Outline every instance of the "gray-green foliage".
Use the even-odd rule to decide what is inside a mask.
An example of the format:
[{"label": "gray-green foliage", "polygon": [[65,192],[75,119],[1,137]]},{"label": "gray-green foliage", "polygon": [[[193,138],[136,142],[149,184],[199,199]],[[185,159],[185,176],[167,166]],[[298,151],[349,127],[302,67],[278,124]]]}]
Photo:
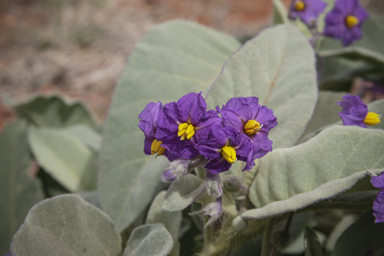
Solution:
[{"label": "gray-green foliage", "polygon": [[164,198],[163,209],[169,211],[179,211],[183,210],[195,201],[207,203],[214,200],[205,192],[205,185],[203,180],[192,174],[188,174],[187,176],[181,177],[179,181],[172,183],[167,192]]},{"label": "gray-green foliage", "polygon": [[210,108],[224,104],[232,97],[244,97],[255,96],[259,98],[259,103],[272,109],[278,121],[278,126],[269,132],[269,137],[273,142],[273,148],[287,147],[292,146],[299,138],[303,132],[307,123],[311,116],[316,105],[317,91],[314,51],[302,33],[292,25],[284,24],[265,30],[256,37],[248,42],[237,52],[231,57],[224,67],[222,72],[216,81],[208,90],[207,103]]},{"label": "gray-green foliage", "polygon": [[276,150],[263,158],[258,174],[250,189],[250,199],[257,209],[250,210],[242,214],[242,218],[263,218],[289,211],[294,211],[310,205],[321,200],[330,198],[351,188],[360,180],[368,175],[367,170],[377,173],[381,172],[380,168],[384,168],[384,158],[382,153],[384,149],[384,131],[377,129],[365,129],[358,127],[336,126],[325,130],[317,136],[305,143],[292,148]]},{"label": "gray-green foliage", "polygon": [[[358,256],[363,255],[382,255],[383,251],[384,224],[384,223],[374,223],[374,218],[371,210],[366,213],[359,220],[350,226],[343,232],[339,238],[336,243],[333,251],[331,255],[334,256],[354,255]],[[372,254],[377,251],[381,251],[381,254]]]},{"label": "gray-green foliage", "polygon": [[172,248],[173,244],[172,237],[164,226],[163,224],[149,224],[137,227],[132,233],[127,243],[123,256],[163,256],[168,255]]},{"label": "gray-green foliage", "polygon": [[323,255],[322,250],[322,246],[318,237],[314,231],[311,228],[307,227],[305,229],[304,243],[306,252],[305,256],[321,256]]},{"label": "gray-green foliage", "polygon": [[354,60],[358,59],[367,61],[384,68],[384,45],[382,42],[382,35],[384,32],[384,18],[381,16],[371,16],[364,22],[362,31],[363,37],[347,47],[342,46],[339,40],[336,40],[329,38],[324,39],[321,44],[319,48],[319,55],[322,57],[329,57],[336,56],[348,58]]},{"label": "gray-green foliage", "polygon": [[273,0],[273,22],[274,24],[287,23],[288,21],[288,13],[286,8],[281,0]]},{"label": "gray-green foliage", "polygon": [[38,96],[29,100],[29,101],[16,105],[15,109],[19,117],[26,119],[29,122],[34,125],[42,127],[50,127],[61,128],[78,124],[82,124],[94,127],[95,123],[93,118],[89,112],[82,103],[68,100],[56,95],[50,96]]},{"label": "gray-green foliage", "polygon": [[66,132],[74,136],[80,140],[92,149],[97,152],[98,152],[101,146],[101,144],[102,138],[100,134],[90,127],[85,125],[75,125],[69,127],[65,129]]},{"label": "gray-green foliage", "polygon": [[[156,102],[160,100],[164,103],[173,101],[190,92],[199,92],[209,86],[219,73],[223,64],[233,51],[239,47],[239,42],[232,37],[201,26],[195,23],[183,21],[171,21],[158,26],[149,31],[140,43],[136,46],[131,55],[126,68],[117,86],[105,127],[103,144],[101,151],[101,166],[99,174],[99,186],[101,202],[104,210],[111,216],[120,231],[125,229],[150,202],[160,189],[155,189],[160,181],[161,172],[167,163],[164,157],[157,158],[145,156],[143,152],[144,137],[138,126],[138,115],[150,101]],[[139,176],[143,177],[144,184],[138,181]],[[152,173],[150,176],[144,177],[144,172]],[[138,187],[146,187],[138,194]]]},{"label": "gray-green foliage", "polygon": [[69,191],[74,192],[97,189],[97,161],[96,154],[79,139],[71,134],[62,129],[52,128],[42,128],[30,127],[28,132],[29,142],[33,154],[40,166]]},{"label": "gray-green foliage", "polygon": [[35,179],[30,178],[27,173],[27,170],[31,161],[29,154],[27,139],[26,126],[25,122],[17,121],[19,122],[11,123],[4,127],[0,135],[0,192],[1,196],[0,203],[0,210],[1,214],[0,223],[0,256],[10,251],[10,245],[13,236],[23,222],[30,208],[36,203],[42,200],[43,197],[39,182]]},{"label": "gray-green foliage", "polygon": [[65,195],[45,200],[31,209],[23,225],[14,238],[12,245],[12,252],[14,256],[45,255],[59,256],[64,255],[88,255],[92,256],[96,255],[117,256],[121,254],[121,239],[117,231],[109,217],[104,213],[75,195]]}]

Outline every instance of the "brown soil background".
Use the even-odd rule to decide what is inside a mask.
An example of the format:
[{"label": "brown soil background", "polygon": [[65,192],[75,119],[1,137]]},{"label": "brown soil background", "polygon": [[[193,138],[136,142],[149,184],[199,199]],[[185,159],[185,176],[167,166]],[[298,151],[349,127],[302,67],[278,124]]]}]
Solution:
[{"label": "brown soil background", "polygon": [[[126,63],[130,52],[134,46],[150,28],[162,22],[176,18],[191,20],[236,36],[254,35],[271,24],[272,0],[0,0],[0,128],[15,116],[3,100],[10,97],[17,101],[25,100],[36,94],[57,93],[83,101],[95,114],[101,123],[104,120],[109,107],[115,84]],[[383,5],[383,0],[363,0],[364,4],[375,10],[378,5]],[[284,0],[288,6],[291,0]]]}]

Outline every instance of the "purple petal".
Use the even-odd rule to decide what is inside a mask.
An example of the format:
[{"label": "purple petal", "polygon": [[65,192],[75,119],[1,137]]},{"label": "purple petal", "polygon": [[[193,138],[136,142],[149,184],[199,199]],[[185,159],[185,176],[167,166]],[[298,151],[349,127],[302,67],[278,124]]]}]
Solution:
[{"label": "purple petal", "polygon": [[180,112],[179,113],[179,118],[180,122],[187,122],[189,118],[193,124],[196,125],[199,121],[200,118],[204,117],[206,110],[206,103],[200,92],[200,93],[190,93],[184,96],[177,101],[177,106]]},{"label": "purple petal", "polygon": [[230,169],[231,165],[230,163],[223,159],[219,159],[214,161],[210,161],[203,167],[207,169],[211,172],[211,173],[216,174],[227,171]]},{"label": "purple petal", "polygon": [[346,94],[342,99],[342,101],[336,104],[340,106],[344,109],[339,114],[345,126],[346,125],[354,125],[366,128],[366,123],[365,125],[364,120],[365,118],[368,113],[368,111],[367,107],[365,103],[361,101],[359,97],[354,95],[350,95]]},{"label": "purple petal", "polygon": [[379,188],[384,188],[384,172],[382,173],[378,176],[374,176],[371,178],[371,182],[374,187]]},{"label": "purple petal", "polygon": [[144,143],[144,153],[147,155],[151,155],[151,147],[153,140],[148,140],[150,139],[145,138]]},{"label": "purple petal", "polygon": [[375,217],[375,223],[377,223],[384,222],[384,189],[381,189],[378,193],[373,203],[373,209],[372,207],[373,213],[373,214]]},{"label": "purple petal", "polygon": [[143,111],[139,114],[138,118],[140,119],[139,123],[139,127],[144,133],[147,138],[151,140],[154,140],[156,131],[157,131],[158,127],[158,123],[159,113],[160,113],[162,109],[162,105],[160,101],[157,103],[152,102],[147,104]]}]

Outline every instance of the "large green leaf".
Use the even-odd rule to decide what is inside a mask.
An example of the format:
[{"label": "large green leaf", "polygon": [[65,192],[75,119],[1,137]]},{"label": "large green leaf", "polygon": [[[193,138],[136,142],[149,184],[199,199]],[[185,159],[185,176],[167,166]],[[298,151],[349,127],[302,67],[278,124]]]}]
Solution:
[{"label": "large green leaf", "polygon": [[288,23],[288,13],[287,9],[284,4],[281,0],[273,0],[273,24]]},{"label": "large green leaf", "polygon": [[50,96],[38,96],[29,100],[29,101],[16,105],[15,110],[20,117],[25,118],[29,122],[37,126],[61,128],[64,127],[78,124],[82,124],[91,126],[95,126],[94,120],[90,113],[82,103],[68,100],[56,95],[52,95]]},{"label": "large green leaf", "polygon": [[147,218],[145,224],[151,224],[162,223],[171,235],[175,245],[169,255],[174,256],[179,256],[179,245],[178,241],[180,228],[182,217],[181,211],[176,212],[172,212],[166,211],[162,209],[164,197],[167,191],[161,191],[156,197],[152,203],[150,208],[148,212]]},{"label": "large green leaf", "polygon": [[27,169],[30,163],[29,151],[28,146],[26,128],[26,124],[20,121],[6,125],[0,135],[0,195],[0,210],[1,214],[0,223],[0,256],[10,251],[10,245],[13,236],[23,222],[30,208],[39,201],[43,199],[43,197],[39,182],[30,178],[27,173]]},{"label": "large green leaf", "polygon": [[90,127],[85,125],[75,125],[69,127],[65,129],[65,131],[74,136],[83,142],[95,151],[98,152],[101,146],[101,144],[102,138],[100,134]]},{"label": "large green leaf", "polygon": [[335,104],[341,101],[342,97],[347,93],[341,92],[321,91],[312,117],[308,123],[305,130],[303,136],[312,132],[320,128],[333,123],[340,121],[340,117],[338,114],[343,109],[339,106]]},{"label": "large green leaf", "polygon": [[65,195],[46,200],[32,208],[27,217],[24,224],[16,234],[12,243],[12,252],[14,256],[43,255],[50,255],[54,256],[65,255],[81,256],[88,255],[92,256],[96,255],[117,256],[121,254],[121,239],[117,231],[109,217],[97,208],[86,202],[79,197],[74,195]]},{"label": "large green leaf", "polygon": [[[116,224],[119,230],[125,229],[150,202],[159,190],[154,191],[151,187],[160,182],[160,173],[166,164],[164,157],[156,158],[144,155],[143,151],[144,143],[144,137],[138,126],[138,115],[150,101],[172,102],[191,91],[200,92],[210,85],[220,72],[222,66],[232,52],[239,48],[239,42],[231,37],[191,22],[183,21],[171,21],[158,26],[149,31],[141,42],[136,46],[131,55],[126,68],[117,86],[105,127],[103,144],[101,151],[101,166],[99,176],[99,186],[101,202],[104,210],[109,214]],[[159,174],[146,177],[143,184],[137,183],[138,176],[145,172]],[[135,192],[139,186],[147,188],[142,190],[143,195]]]},{"label": "large green leaf", "polygon": [[269,137],[273,142],[273,148],[292,146],[299,138],[312,114],[316,104],[317,94],[315,63],[314,52],[307,39],[292,25],[286,24],[267,29],[255,38],[249,41],[237,52],[231,57],[224,67],[222,73],[209,90],[207,98],[208,105],[212,108],[225,104],[231,97],[241,97],[256,96],[260,99],[260,103],[267,106],[273,110],[279,125],[269,133]]},{"label": "large green leaf", "polygon": [[[331,256],[339,256],[350,255],[354,256],[369,255],[382,255],[383,251],[384,224],[384,223],[374,223],[374,218],[372,212],[373,211],[369,211],[364,215],[356,222],[347,228],[342,234],[336,243],[333,251]],[[381,250],[381,254],[375,254],[373,252]]]},{"label": "large green leaf", "polygon": [[38,163],[56,180],[67,189],[73,192],[96,189],[97,185],[97,159],[96,154],[81,141],[74,136],[61,129],[51,128],[40,128],[30,127],[28,133],[31,149]]},{"label": "large green leaf", "polygon": [[250,189],[250,199],[257,208],[241,214],[243,218],[262,218],[300,209],[322,200],[330,198],[350,189],[369,174],[365,170],[370,170],[375,173],[383,172],[378,168],[384,168],[384,157],[382,153],[384,149],[384,131],[377,129],[367,129],[349,126],[336,126],[325,130],[317,136],[303,144],[287,149],[276,150],[262,159],[258,174]]},{"label": "large green leaf", "polygon": [[324,39],[321,44],[319,48],[319,55],[322,57],[327,57],[338,56],[356,60],[364,60],[372,63],[384,68],[384,47],[383,40],[382,36],[384,32],[384,17],[380,16],[371,16],[364,22],[362,31],[363,35],[361,39],[356,41],[351,45],[346,47],[342,46],[340,40],[336,40],[329,38]]},{"label": "large green leaf", "polygon": [[140,226],[133,231],[127,243],[127,245],[124,251],[124,256],[163,256],[168,255],[172,248],[173,244],[172,237],[166,229],[163,224],[150,224],[146,225]]}]

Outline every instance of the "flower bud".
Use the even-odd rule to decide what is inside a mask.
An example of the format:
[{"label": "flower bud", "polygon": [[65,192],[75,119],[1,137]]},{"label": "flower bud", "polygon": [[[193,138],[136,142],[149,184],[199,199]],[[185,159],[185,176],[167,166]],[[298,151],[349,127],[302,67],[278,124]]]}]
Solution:
[{"label": "flower bud", "polygon": [[208,195],[212,195],[217,198],[221,197],[223,192],[222,185],[223,187],[219,174],[215,174],[210,172],[211,171],[206,171],[205,182]]},{"label": "flower bud", "polygon": [[203,227],[205,228],[209,225],[218,220],[221,215],[222,211],[222,198],[221,197],[217,198],[215,202],[212,202],[208,204],[202,209],[199,211],[191,213],[188,214],[192,216],[195,215],[200,215],[201,217],[205,216],[209,216],[210,217],[205,226]]},{"label": "flower bud", "polygon": [[235,176],[231,176],[233,175],[225,177],[225,178],[223,182],[223,189],[231,193],[237,193],[241,191],[243,186],[240,180]]},{"label": "flower bud", "polygon": [[190,161],[191,160],[182,159],[178,159],[169,163],[164,170],[161,178],[162,182],[166,183],[170,182],[174,180],[177,180],[183,176],[187,175],[190,172],[188,168]]}]

